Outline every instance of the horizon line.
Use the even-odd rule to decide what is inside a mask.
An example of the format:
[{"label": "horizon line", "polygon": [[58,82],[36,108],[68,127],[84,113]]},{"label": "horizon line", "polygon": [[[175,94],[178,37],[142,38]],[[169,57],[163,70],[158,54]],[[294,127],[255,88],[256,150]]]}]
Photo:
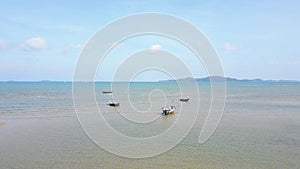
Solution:
[{"label": "horizon line", "polygon": [[[187,77],[176,79],[164,79],[156,80],[150,81],[152,80],[130,81],[114,81],[104,80],[86,81],[75,81],[77,82],[103,82],[110,83],[115,82],[119,83],[138,82],[167,82],[181,80],[191,79],[198,80],[202,80],[215,77],[228,79],[225,81],[253,81],[260,82],[258,81],[265,82],[300,82],[300,80],[281,79],[277,80],[273,79],[252,78],[237,78],[226,76],[208,76],[204,77]],[[74,81],[72,80],[0,80],[0,82],[58,82],[73,83]]]}]

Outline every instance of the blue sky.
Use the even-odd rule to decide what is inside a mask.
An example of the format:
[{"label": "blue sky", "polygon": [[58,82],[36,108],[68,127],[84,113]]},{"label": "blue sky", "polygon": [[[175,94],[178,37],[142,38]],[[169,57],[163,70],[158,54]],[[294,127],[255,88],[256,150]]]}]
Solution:
[{"label": "blue sky", "polygon": [[[160,0],[154,1],[127,0],[123,1],[69,1],[63,2],[56,0],[51,1],[15,0],[3,0],[0,6],[0,81],[13,80],[27,81],[36,80],[72,80],[75,65],[81,50],[86,41],[98,30],[118,18],[141,12],[161,12],[177,16],[186,20],[194,25],[204,33],[214,46],[218,54],[226,76],[242,78],[283,79],[300,80],[300,50],[299,46],[300,32],[300,1],[295,0],[287,1],[280,0],[274,1],[269,0],[239,1],[233,0],[223,1],[219,0],[177,1]],[[138,43],[146,40],[138,38],[127,42],[113,51],[111,55],[119,55],[142,48],[149,48],[153,47],[172,50],[168,41],[160,38],[145,37],[148,42],[143,44]],[[97,76],[98,80],[109,80],[111,75],[112,67],[104,64]],[[185,61],[192,67],[195,76],[205,76],[204,70],[191,59],[185,57]],[[143,78],[147,80],[156,80],[164,77],[157,74],[146,73]]]}]

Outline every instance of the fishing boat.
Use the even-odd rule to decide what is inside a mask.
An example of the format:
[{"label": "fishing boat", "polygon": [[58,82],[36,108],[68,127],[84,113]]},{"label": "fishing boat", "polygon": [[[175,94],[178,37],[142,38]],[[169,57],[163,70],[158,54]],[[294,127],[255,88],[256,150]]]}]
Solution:
[{"label": "fishing boat", "polygon": [[120,105],[118,102],[109,101],[111,102],[107,103],[108,106],[116,107]]},{"label": "fishing boat", "polygon": [[111,91],[102,91],[103,94],[111,94],[113,92]]},{"label": "fishing boat", "polygon": [[178,99],[182,102],[188,102],[190,98],[189,97],[186,97]]},{"label": "fishing boat", "polygon": [[168,107],[162,107],[162,110],[161,115],[166,115],[171,114],[175,112],[176,108],[175,106],[170,106]]}]

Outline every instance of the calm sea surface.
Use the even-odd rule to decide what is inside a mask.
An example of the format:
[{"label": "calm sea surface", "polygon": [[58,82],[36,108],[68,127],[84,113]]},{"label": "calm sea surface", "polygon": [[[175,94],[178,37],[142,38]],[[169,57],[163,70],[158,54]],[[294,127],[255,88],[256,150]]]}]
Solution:
[{"label": "calm sea surface", "polygon": [[[110,125],[124,135],[140,138],[154,136],[168,129],[174,122],[179,113],[164,117],[159,117],[160,108],[166,105],[175,105],[180,113],[190,113],[195,110],[195,106],[200,105],[198,118],[188,135],[175,147],[162,155],[143,159],[133,159],[117,156],[102,149],[92,142],[82,129],[78,121],[73,104],[72,93],[72,83],[54,82],[0,82],[0,168],[37,169],[51,168],[60,169],[70,168],[74,169],[119,168],[171,168],[271,168],[300,168],[300,83],[269,83],[231,82],[227,83],[227,92],[225,110],[221,121],[214,135],[204,144],[198,144],[198,138],[211,102],[211,91],[209,83],[198,83],[199,95],[189,83],[184,84],[184,89],[172,82],[149,83],[131,83],[128,87],[127,83],[116,83],[113,87],[113,95],[101,94],[105,90],[111,90],[111,83],[95,83],[95,97],[99,108]],[[133,123],[119,116],[119,111],[132,117],[138,116],[142,113],[144,118],[157,119],[148,125]],[[121,103],[119,108],[111,108],[105,104],[110,100],[115,100]],[[188,96],[192,99],[187,103],[182,103],[177,100],[182,96]],[[82,105],[89,108],[89,100]],[[89,84],[82,83],[82,88]]]}]

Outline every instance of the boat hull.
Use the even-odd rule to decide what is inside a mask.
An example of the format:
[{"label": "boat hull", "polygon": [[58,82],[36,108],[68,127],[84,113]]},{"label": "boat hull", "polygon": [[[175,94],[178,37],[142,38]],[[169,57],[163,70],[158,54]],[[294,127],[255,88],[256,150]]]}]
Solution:
[{"label": "boat hull", "polygon": [[112,107],[116,107],[119,106],[119,103],[108,103],[107,105]]},{"label": "boat hull", "polygon": [[175,106],[171,106],[168,108],[162,108],[161,116],[162,115],[166,115],[173,114],[175,112],[176,108]]},{"label": "boat hull", "polygon": [[182,102],[188,102],[189,100],[189,98],[180,98],[179,100]]}]

